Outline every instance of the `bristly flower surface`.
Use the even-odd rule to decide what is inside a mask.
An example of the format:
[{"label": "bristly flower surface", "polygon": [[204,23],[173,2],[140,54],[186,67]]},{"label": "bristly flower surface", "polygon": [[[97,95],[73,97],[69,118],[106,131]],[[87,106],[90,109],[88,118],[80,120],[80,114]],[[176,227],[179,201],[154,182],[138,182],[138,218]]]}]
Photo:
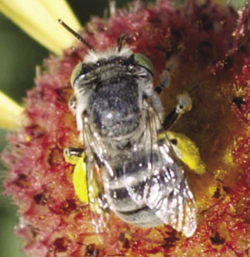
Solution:
[{"label": "bristly flower surface", "polygon": [[162,94],[162,101],[168,113],[175,104],[177,94],[189,89],[198,83],[198,88],[192,93],[193,109],[181,118],[173,129],[190,137],[199,147],[202,159],[206,163],[207,171],[204,175],[197,175],[187,170],[187,176],[198,205],[198,228],[193,237],[187,238],[166,226],[149,229],[141,229],[130,226],[112,215],[111,220],[111,231],[105,237],[105,245],[100,245],[93,231],[89,215],[89,207],[78,200],[73,189],[72,180],[73,166],[64,161],[63,149],[68,146],[81,146],[74,118],[68,107],[68,102],[72,89],[70,85],[70,76],[76,64],[83,60],[88,51],[86,47],[80,44],[65,51],[62,57],[50,57],[44,61],[43,70],[40,76],[36,78],[36,86],[28,92],[25,102],[25,120],[19,132],[8,136],[9,145],[1,157],[9,170],[5,180],[5,193],[10,195],[19,208],[20,223],[16,230],[19,235],[25,238],[24,250],[28,256],[48,257],[53,256],[197,256],[205,257],[216,256],[248,256],[250,241],[249,225],[250,209],[250,138],[249,131],[250,109],[250,89],[249,85],[250,73],[250,33],[249,24],[250,6],[248,2],[240,15],[230,6],[219,6],[208,1],[201,5],[191,0],[186,6],[179,8],[172,7],[168,1],[163,0],[152,6],[142,6],[137,2],[131,5],[129,10],[120,10],[107,20],[94,17],[87,25],[82,35],[97,51],[105,51],[108,47],[117,45],[118,38],[123,34],[127,35],[126,43],[132,51],[144,54],[152,61],[156,71],[156,82],[167,63],[175,56],[177,65],[171,75],[171,84]]}]

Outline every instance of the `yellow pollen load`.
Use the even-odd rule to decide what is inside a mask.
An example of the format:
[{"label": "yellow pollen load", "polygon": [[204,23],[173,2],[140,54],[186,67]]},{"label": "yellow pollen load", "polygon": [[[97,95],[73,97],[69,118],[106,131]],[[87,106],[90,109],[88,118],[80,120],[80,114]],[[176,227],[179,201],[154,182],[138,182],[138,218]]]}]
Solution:
[{"label": "yellow pollen load", "polygon": [[85,203],[88,204],[88,187],[86,177],[86,165],[84,161],[85,156],[84,152],[81,157],[67,154],[67,152],[65,149],[64,154],[64,158],[66,162],[71,164],[75,166],[73,174],[73,183],[75,192],[80,201]]},{"label": "yellow pollen load", "polygon": [[[64,154],[65,161],[75,166],[73,174],[73,184],[76,195],[78,197],[80,201],[86,204],[89,204],[89,197],[91,201],[92,200],[96,199],[98,197],[99,191],[97,183],[93,178],[91,181],[87,181],[87,169],[85,161],[84,163],[85,154],[83,153],[81,157],[73,156],[69,156],[65,151]],[[95,203],[91,205],[91,209],[94,211],[100,211],[98,206]]]},{"label": "yellow pollen load", "polygon": [[167,136],[171,143],[171,141],[175,140],[175,144],[172,143],[172,146],[178,158],[188,166],[191,170],[197,174],[203,174],[206,172],[206,168],[204,163],[201,159],[198,147],[197,147],[193,141],[183,134],[170,131],[167,132],[160,135],[159,134],[159,139],[163,139]]},{"label": "yellow pollen load", "polygon": [[73,183],[75,192],[80,201],[85,203],[87,204],[89,203],[88,198],[88,190],[86,176],[86,165],[83,160],[85,158],[83,157],[81,158],[79,158],[75,166],[73,176]]}]

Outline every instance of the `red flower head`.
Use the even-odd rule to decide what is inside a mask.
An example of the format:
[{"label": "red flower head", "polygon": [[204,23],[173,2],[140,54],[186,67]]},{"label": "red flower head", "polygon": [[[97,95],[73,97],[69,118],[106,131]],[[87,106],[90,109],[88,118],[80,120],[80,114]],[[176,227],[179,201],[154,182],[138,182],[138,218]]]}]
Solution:
[{"label": "red flower head", "polygon": [[[24,105],[25,120],[19,132],[8,136],[9,145],[1,156],[9,171],[4,182],[5,192],[13,198],[19,209],[20,223],[16,232],[26,240],[24,251],[30,256],[204,256],[248,256],[250,240],[249,226],[250,206],[250,160],[249,135],[250,91],[249,86],[250,70],[249,45],[250,31],[249,24],[250,6],[248,2],[240,15],[231,6],[219,6],[207,0],[203,5],[190,0],[184,7],[173,7],[167,0],[162,0],[153,5],[145,6],[136,2],[130,5],[128,9],[119,10],[107,20],[94,17],[79,34],[91,45],[80,44],[65,50],[62,58],[52,56],[45,60],[41,74],[36,80],[36,87],[28,92]],[[170,129],[176,133],[168,133],[169,141],[182,152],[175,152],[183,162],[185,176],[180,172],[181,182],[168,195],[181,202],[194,196],[197,207],[197,216],[195,206],[195,230],[183,230],[185,218],[180,227],[168,224],[144,228],[132,225],[121,220],[112,206],[110,212],[106,230],[97,230],[92,217],[98,215],[98,208],[93,210],[90,203],[93,199],[82,200],[86,191],[76,192],[79,188],[77,178],[74,182],[74,173],[79,171],[77,167],[65,161],[64,149],[70,146],[78,148],[89,146],[97,147],[101,145],[94,133],[101,127],[99,137],[114,137],[120,128],[123,132],[125,127],[133,132],[134,120],[128,114],[134,107],[138,97],[136,92],[130,89],[135,81],[134,77],[125,83],[126,90],[121,92],[130,92],[127,98],[122,94],[116,104],[112,99],[112,94],[120,94],[110,87],[108,93],[104,90],[102,95],[91,94],[80,103],[79,93],[83,82],[100,91],[105,86],[104,79],[106,70],[102,69],[102,80],[96,75],[98,66],[113,65],[109,72],[116,74],[115,85],[123,83],[124,75],[130,65],[131,70],[136,69],[137,80],[138,84],[153,75],[155,87],[163,81],[167,86],[160,94],[160,100],[167,114],[176,107],[176,96],[187,90],[192,100],[192,110],[182,116]],[[87,149],[83,160],[87,167],[91,167],[91,158],[95,159],[93,176],[104,172],[102,160]],[[142,102],[151,116],[149,109],[154,113],[158,112],[156,101],[144,93]],[[128,181],[127,189],[132,200],[136,203],[137,195],[132,190],[137,193],[141,191]],[[130,53],[145,59],[128,60],[120,53],[125,49]],[[77,101],[73,99],[71,107],[76,114],[75,118],[68,106],[68,101],[74,90]],[[121,116],[125,115],[118,125],[113,121],[119,107]],[[88,188],[94,190],[93,195],[101,194],[103,189],[95,185]],[[85,126],[83,119],[93,119],[96,127]],[[192,212],[188,210],[179,211],[177,216],[181,220],[181,213],[186,217]],[[79,112],[80,105],[85,106],[93,102],[91,110],[82,108],[85,112]],[[109,103],[116,112],[103,114]],[[127,145],[120,146],[126,152],[134,143],[128,140]],[[119,58],[108,49],[121,46],[121,50],[116,52]],[[134,172],[132,162],[128,162],[127,172]],[[102,103],[101,107],[94,107],[96,96]],[[172,204],[167,207],[174,212],[173,224],[177,213]],[[71,75],[77,63],[81,63],[80,68],[75,71],[72,80]],[[125,165],[121,156],[116,167]],[[105,116],[105,123],[98,124],[101,115]],[[158,145],[167,138],[156,139],[152,136]],[[107,54],[111,57],[105,63],[101,63]],[[159,194],[167,188],[157,189],[157,181],[155,189]],[[102,209],[99,217],[100,221],[106,210]],[[160,131],[155,131],[154,124],[150,132],[156,134]],[[117,156],[122,150],[117,150],[116,155],[112,152],[110,156]],[[153,179],[150,184],[146,182],[143,186],[153,186]],[[184,198],[183,189],[190,190]],[[130,108],[124,107],[124,103],[130,104]],[[79,131],[85,140],[79,139]],[[175,190],[183,192],[175,196]],[[157,207],[149,207],[156,213]],[[113,83],[108,74],[109,85]],[[100,177],[97,177],[95,183],[99,183]],[[70,85],[70,78],[73,83],[74,89]],[[129,127],[124,120],[129,119]],[[199,161],[193,165],[195,158]],[[104,140],[106,145],[112,144]],[[114,149],[113,144],[108,149]],[[129,157],[135,160],[136,156]]]}]

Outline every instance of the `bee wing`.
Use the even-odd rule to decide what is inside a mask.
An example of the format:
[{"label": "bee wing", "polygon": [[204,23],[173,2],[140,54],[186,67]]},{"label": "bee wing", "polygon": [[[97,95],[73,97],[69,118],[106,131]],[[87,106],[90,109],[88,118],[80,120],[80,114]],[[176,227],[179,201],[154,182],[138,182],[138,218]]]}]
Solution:
[{"label": "bee wing", "polygon": [[91,221],[94,229],[97,235],[100,234],[107,232],[109,219],[109,211],[105,197],[105,196],[100,174],[100,170],[96,164],[94,163],[88,163],[87,166],[87,179],[88,195],[88,199],[90,210]]},{"label": "bee wing", "polygon": [[[187,238],[193,235],[197,227],[197,221],[196,217],[197,213],[197,206],[182,169],[178,164],[178,162],[171,163],[162,157],[162,166],[158,175],[153,175],[150,180],[147,181],[148,189],[146,193],[145,200],[146,204],[150,209],[154,210],[155,214],[164,224],[172,226],[175,229],[184,233]],[[160,146],[160,151],[163,152],[165,147]]]},{"label": "bee wing", "polygon": [[[102,235],[108,232],[109,222],[110,215],[105,193],[104,190],[104,184],[102,178],[102,168],[98,164],[95,158],[95,154],[90,147],[86,148],[86,171],[87,171],[86,175],[88,196],[88,201],[90,209],[90,214],[92,225],[97,236],[102,234]],[[93,136],[93,134],[88,126],[84,131],[84,142],[86,146],[90,146],[91,144],[95,144],[95,148],[99,147]],[[103,237],[99,236],[99,241],[103,244]]]},{"label": "bee wing", "polygon": [[137,147],[137,151],[132,156],[129,162],[123,164],[124,184],[130,196],[137,205],[142,207],[147,206],[161,222],[172,227],[178,231],[181,231],[188,237],[192,236],[196,229],[197,225],[196,221],[197,207],[192,193],[189,187],[183,171],[168,139],[160,140],[153,138],[157,133],[157,125],[156,116],[149,113],[147,118],[144,135],[145,137],[142,141],[143,143]]}]

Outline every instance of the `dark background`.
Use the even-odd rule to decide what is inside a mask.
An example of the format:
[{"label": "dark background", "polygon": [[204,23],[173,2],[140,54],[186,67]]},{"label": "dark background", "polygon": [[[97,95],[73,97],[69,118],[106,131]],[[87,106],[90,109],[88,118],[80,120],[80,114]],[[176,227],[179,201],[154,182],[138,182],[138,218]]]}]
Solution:
[{"label": "dark background", "polygon": [[[34,86],[35,69],[36,65],[40,65],[43,59],[47,57],[49,53],[48,51],[30,38],[25,34],[15,25],[4,16],[0,14],[0,90],[2,91],[21,104],[27,90]],[[25,256],[20,251],[21,242],[13,233],[13,229],[19,220],[15,215],[16,211],[15,207],[11,205],[11,200],[0,194],[0,255],[3,257],[16,257]],[[93,0],[89,1],[85,0],[67,0],[75,12],[81,23],[83,25],[90,19],[91,15],[103,16],[104,11],[109,5],[109,0]],[[6,132],[0,129],[0,153],[6,144],[5,140]],[[132,1],[124,0],[117,0],[117,6],[121,7]],[[242,5],[245,0],[232,0],[229,2],[234,3],[237,7]],[[0,185],[3,178],[5,169],[0,163]],[[185,0],[173,1],[175,3],[184,1]],[[222,2],[218,0],[217,2]]]}]

